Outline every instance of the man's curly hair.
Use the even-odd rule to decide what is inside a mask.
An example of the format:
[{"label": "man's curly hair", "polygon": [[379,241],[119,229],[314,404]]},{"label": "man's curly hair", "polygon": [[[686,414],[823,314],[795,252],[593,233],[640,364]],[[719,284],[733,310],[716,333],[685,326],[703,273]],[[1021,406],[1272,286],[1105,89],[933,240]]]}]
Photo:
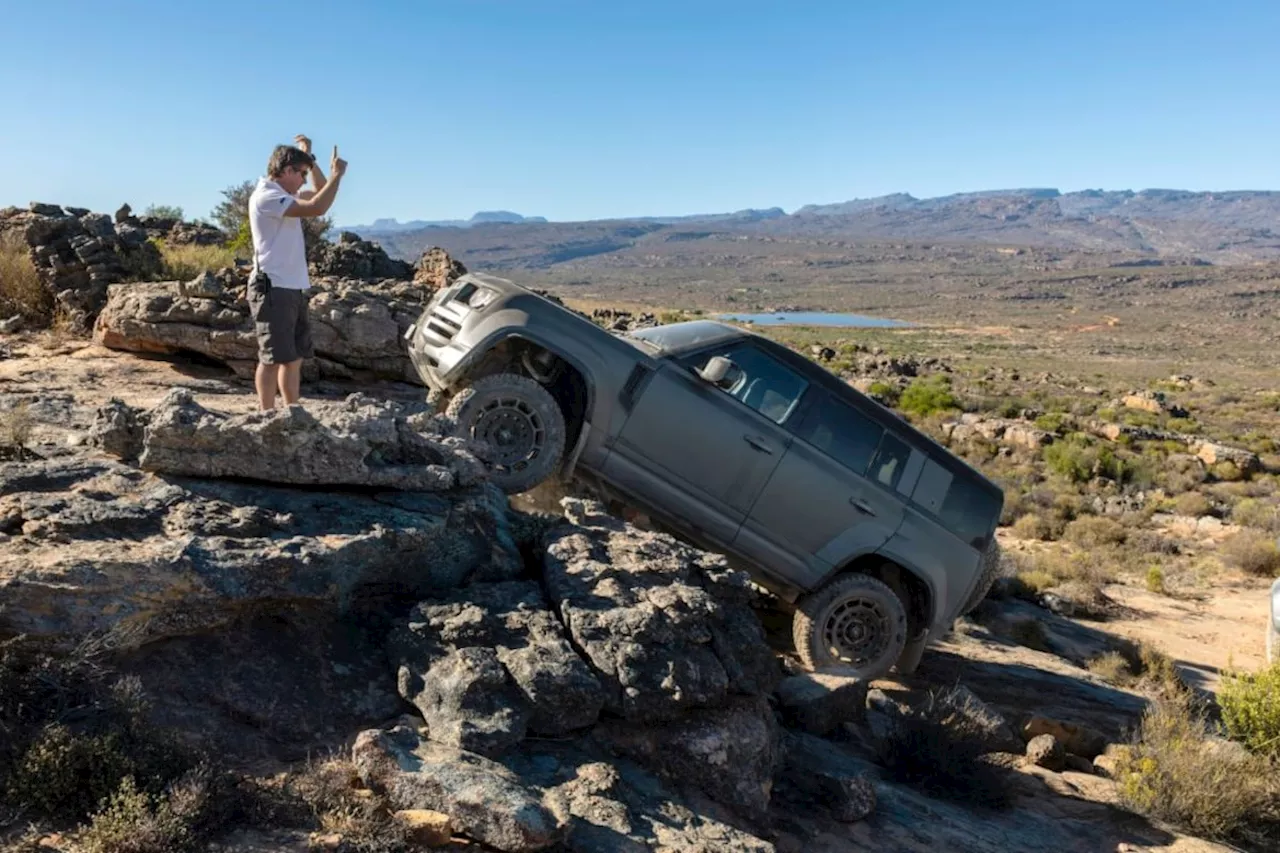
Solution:
[{"label": "man's curly hair", "polygon": [[268,177],[277,178],[289,167],[309,168],[315,162],[313,157],[295,146],[283,145],[278,145],[273,151],[268,163],[267,170]]}]

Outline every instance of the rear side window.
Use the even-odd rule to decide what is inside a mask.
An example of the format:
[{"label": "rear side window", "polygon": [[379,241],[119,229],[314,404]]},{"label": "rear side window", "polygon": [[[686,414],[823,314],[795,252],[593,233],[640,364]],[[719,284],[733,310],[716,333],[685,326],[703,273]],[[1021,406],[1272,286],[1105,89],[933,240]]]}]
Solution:
[{"label": "rear side window", "polygon": [[798,436],[857,474],[865,475],[885,431],[876,422],[858,412],[852,407],[823,394],[815,402],[797,432]]},{"label": "rear side window", "polygon": [[1000,511],[1000,498],[972,480],[961,477],[953,480],[943,501],[939,515],[945,525],[961,539],[976,547],[982,547]]}]

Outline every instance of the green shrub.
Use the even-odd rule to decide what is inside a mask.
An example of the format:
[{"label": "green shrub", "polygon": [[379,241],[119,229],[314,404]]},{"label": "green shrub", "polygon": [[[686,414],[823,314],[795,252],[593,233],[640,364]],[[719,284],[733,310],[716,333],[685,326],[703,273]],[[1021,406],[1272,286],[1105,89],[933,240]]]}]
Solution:
[{"label": "green shrub", "polygon": [[1231,513],[1231,521],[1239,526],[1255,528],[1274,534],[1280,531],[1280,516],[1275,505],[1255,498],[1244,498],[1233,507]]},{"label": "green shrub", "polygon": [[899,407],[907,413],[923,416],[958,409],[958,401],[952,393],[950,381],[946,376],[934,376],[934,377],[915,379],[902,393],[899,399]]},{"label": "green shrub", "polygon": [[1066,418],[1062,413],[1052,412],[1039,416],[1034,423],[1037,428],[1050,432],[1057,433],[1062,430],[1066,422]]},{"label": "green shrub", "polygon": [[1146,586],[1149,591],[1156,594],[1166,594],[1165,578],[1162,568],[1158,565],[1153,564],[1149,566],[1146,575]]},{"label": "green shrub", "polygon": [[184,814],[167,799],[139,789],[132,776],[125,776],[114,792],[91,817],[89,826],[80,833],[77,840],[85,853],[169,853],[191,849],[194,842],[189,815]]},{"label": "green shrub", "polygon": [[1136,458],[1118,453],[1109,446],[1100,444],[1092,437],[1078,433],[1073,433],[1063,440],[1057,441],[1043,449],[1043,456],[1050,471],[1074,483],[1086,482],[1096,478],[1108,479],[1117,483],[1140,482],[1150,479],[1152,475]]},{"label": "green shrub", "polygon": [[871,384],[868,389],[869,394],[882,400],[888,405],[892,406],[897,404],[901,396],[901,389],[895,385],[881,381],[876,381]]},{"label": "green shrub", "polygon": [[1218,696],[1223,722],[1229,736],[1247,746],[1252,751],[1271,757],[1280,757],[1280,662],[1254,674],[1231,671],[1224,673]]}]

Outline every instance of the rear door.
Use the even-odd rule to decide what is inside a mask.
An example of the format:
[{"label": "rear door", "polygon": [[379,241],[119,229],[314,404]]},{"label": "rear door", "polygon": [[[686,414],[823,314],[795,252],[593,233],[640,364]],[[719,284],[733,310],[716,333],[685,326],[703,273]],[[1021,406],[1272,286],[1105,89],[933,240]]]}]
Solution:
[{"label": "rear door", "polygon": [[[602,470],[606,478],[685,526],[691,527],[728,547],[751,506],[783,456],[792,437],[783,426],[796,409],[808,381],[750,340],[708,348],[677,360],[667,361],[643,384]],[[725,390],[702,379],[694,371],[715,355],[731,358],[743,374],[733,387]]]},{"label": "rear door", "polygon": [[735,550],[761,564],[774,567],[787,581],[808,590],[818,584],[832,569],[851,556],[876,550],[892,536],[904,518],[904,499],[919,472],[919,465],[911,465],[911,447],[868,414],[814,387],[812,402],[792,429],[796,437],[755,502],[734,543]]}]

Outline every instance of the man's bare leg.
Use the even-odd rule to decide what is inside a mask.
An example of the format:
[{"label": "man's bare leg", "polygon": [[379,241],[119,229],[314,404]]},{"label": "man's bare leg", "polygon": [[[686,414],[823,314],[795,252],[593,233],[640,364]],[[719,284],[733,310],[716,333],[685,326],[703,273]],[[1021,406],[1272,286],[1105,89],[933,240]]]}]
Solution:
[{"label": "man's bare leg", "polygon": [[300,398],[300,382],[302,359],[279,365],[279,385],[286,405],[290,405],[298,402]]},{"label": "man's bare leg", "polygon": [[259,361],[255,371],[255,386],[259,399],[261,410],[266,411],[274,408],[277,386],[277,376],[283,374],[284,365],[265,364]]}]

